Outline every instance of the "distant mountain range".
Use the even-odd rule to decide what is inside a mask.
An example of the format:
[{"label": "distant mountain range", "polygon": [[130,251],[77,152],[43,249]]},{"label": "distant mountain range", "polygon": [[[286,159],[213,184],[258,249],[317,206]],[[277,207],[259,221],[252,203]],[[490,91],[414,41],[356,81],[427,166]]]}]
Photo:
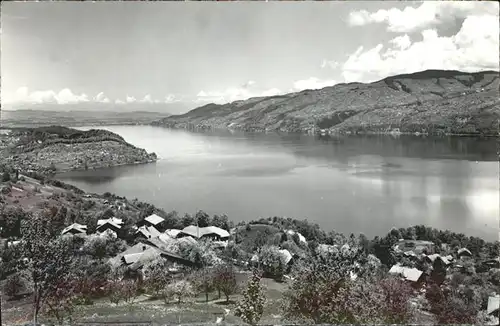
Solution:
[{"label": "distant mountain range", "polygon": [[412,133],[433,134],[498,135],[500,114],[499,71],[485,71],[473,73],[441,70],[427,70],[410,74],[397,75],[370,83],[359,83],[339,84],[317,90],[306,90],[299,92],[276,96],[252,98],[225,104],[209,104],[192,110],[184,114],[170,116],[154,122],[153,125],[172,128],[203,129],[231,129],[249,131],[267,131],[325,133]]},{"label": "distant mountain range", "polygon": [[24,110],[47,111],[88,111],[92,112],[101,111],[128,112],[137,112],[137,111],[166,113],[169,114],[181,114],[190,110],[193,106],[183,102],[165,103],[148,103],[136,102],[120,104],[111,103],[89,102],[83,102],[85,103],[65,104],[46,103],[36,104],[25,103],[7,104],[2,104],[2,110]]},{"label": "distant mountain range", "polygon": [[131,112],[125,111],[121,112],[113,111],[83,111],[79,110],[67,111],[57,111],[39,110],[26,109],[22,110],[12,110],[0,112],[0,128],[27,127],[35,127],[59,125],[69,127],[116,125],[148,125],[153,121],[169,116],[169,113],[151,112],[139,111]]}]

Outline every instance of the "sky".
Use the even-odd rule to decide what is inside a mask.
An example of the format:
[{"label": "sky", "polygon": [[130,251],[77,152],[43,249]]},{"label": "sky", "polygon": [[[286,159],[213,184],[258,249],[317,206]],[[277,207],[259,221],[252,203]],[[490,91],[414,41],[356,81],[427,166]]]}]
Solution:
[{"label": "sky", "polygon": [[78,103],[107,103],[116,107],[130,103],[188,103],[194,107],[212,102],[224,103],[256,96],[272,95],[325,87],[344,82],[370,82],[392,75],[431,69],[454,69],[464,71],[499,70],[499,4],[487,1],[417,2],[366,1],[342,1],[338,2],[40,2],[2,2],[1,7],[1,60],[2,104],[37,103],[71,104]]}]

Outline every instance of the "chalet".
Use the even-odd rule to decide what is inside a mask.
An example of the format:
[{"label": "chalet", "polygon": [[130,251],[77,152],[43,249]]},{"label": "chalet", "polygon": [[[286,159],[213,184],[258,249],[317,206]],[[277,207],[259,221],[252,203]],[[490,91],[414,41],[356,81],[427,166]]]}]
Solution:
[{"label": "chalet", "polygon": [[123,224],[123,222],[121,219],[115,218],[114,217],[109,219],[104,219],[98,220],[97,231],[98,233],[102,233],[107,230],[110,230],[116,233],[120,230]]},{"label": "chalet", "polygon": [[400,276],[406,280],[412,283],[412,285],[420,285],[423,281],[425,277],[424,273],[421,271],[415,268],[410,268],[401,266],[398,264],[395,265],[390,268],[389,273],[390,274],[394,275],[398,275]]},{"label": "chalet", "polygon": [[459,258],[466,257],[472,257],[472,253],[466,248],[462,248],[457,251],[457,255]]},{"label": "chalet", "polygon": [[158,247],[149,241],[144,241],[129,248],[125,251],[114,258],[110,259],[110,264],[113,266],[117,266],[121,265],[128,266],[132,270],[137,270],[141,268],[149,262],[160,257],[181,265],[193,267],[199,267],[197,264],[189,260],[183,258],[160,247]]},{"label": "chalet", "polygon": [[67,235],[65,234],[74,235],[86,235],[87,231],[87,226],[85,225],[80,224],[76,223],[73,223],[62,230],[61,235]]},{"label": "chalet", "polygon": [[140,227],[139,227],[135,234],[136,238],[140,238],[149,239],[158,237],[161,233],[153,226],[142,226]]},{"label": "chalet", "polygon": [[152,214],[141,221],[137,224],[139,227],[142,226],[146,226],[155,227],[156,229],[160,229],[165,219],[155,214]]},{"label": "chalet", "polygon": [[229,232],[220,228],[213,226],[203,227],[199,227],[192,225],[185,227],[182,231],[178,233],[177,238],[188,236],[192,237],[196,239],[207,238],[218,241],[225,241],[229,239]]}]

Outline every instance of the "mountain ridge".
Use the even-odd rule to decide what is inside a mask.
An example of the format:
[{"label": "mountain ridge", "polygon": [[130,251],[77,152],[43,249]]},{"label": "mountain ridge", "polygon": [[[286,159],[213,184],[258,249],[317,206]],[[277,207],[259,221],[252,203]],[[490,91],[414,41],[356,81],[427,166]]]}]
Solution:
[{"label": "mountain ridge", "polygon": [[499,79],[499,72],[488,70],[470,73],[453,70],[435,70],[431,69],[413,73],[390,76],[371,83],[342,83],[316,90],[305,90],[298,92],[267,97],[256,97],[224,104],[207,104],[180,115],[173,115],[154,122],[153,125],[171,128],[200,129],[230,129],[246,131],[267,131],[313,133],[407,133],[444,135],[449,134],[498,136],[498,122],[500,118]]}]

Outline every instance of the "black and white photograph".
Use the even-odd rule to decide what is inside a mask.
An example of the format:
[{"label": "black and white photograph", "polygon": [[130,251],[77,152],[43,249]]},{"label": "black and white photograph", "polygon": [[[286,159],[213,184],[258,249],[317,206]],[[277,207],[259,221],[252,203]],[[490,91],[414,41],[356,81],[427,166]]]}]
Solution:
[{"label": "black and white photograph", "polygon": [[439,325],[449,324],[500,325],[500,50],[500,5],[492,1],[2,1],[0,9],[0,326],[101,325],[298,325],[392,324]]}]

